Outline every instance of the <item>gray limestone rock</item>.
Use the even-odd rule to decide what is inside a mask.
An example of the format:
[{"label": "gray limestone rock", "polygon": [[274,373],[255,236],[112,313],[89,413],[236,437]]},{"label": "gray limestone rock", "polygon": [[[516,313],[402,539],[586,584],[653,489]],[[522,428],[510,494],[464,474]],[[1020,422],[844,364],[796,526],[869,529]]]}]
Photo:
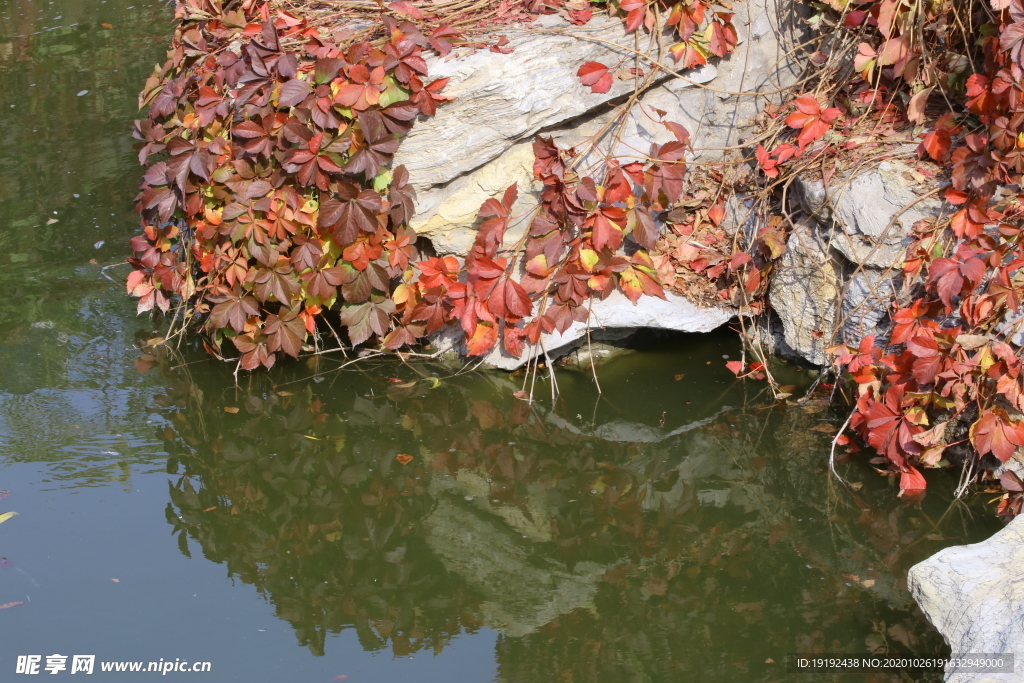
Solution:
[{"label": "gray limestone rock", "polygon": [[911,568],[908,579],[908,585],[913,596],[927,617],[949,644],[953,653],[1012,653],[1017,654],[1016,673],[969,673],[947,669],[946,681],[950,683],[987,683],[1022,680],[1021,670],[1024,654],[1024,630],[1021,625],[1024,614],[1024,579],[1020,570],[1024,563],[1024,518],[1019,518],[982,543],[947,548]]},{"label": "gray limestone rock", "polygon": [[836,323],[840,291],[840,271],[825,244],[808,224],[797,224],[787,243],[787,250],[782,256],[769,288],[769,301],[783,323],[784,342],[795,354],[816,365],[825,365],[829,360],[824,349],[829,345],[832,331]]}]

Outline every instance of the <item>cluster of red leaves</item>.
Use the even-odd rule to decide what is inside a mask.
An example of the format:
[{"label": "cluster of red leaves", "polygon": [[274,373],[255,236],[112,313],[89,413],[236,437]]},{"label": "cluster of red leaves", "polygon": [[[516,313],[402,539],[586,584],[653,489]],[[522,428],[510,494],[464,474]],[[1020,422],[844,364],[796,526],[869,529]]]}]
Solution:
[{"label": "cluster of red leaves", "polygon": [[175,296],[190,315],[200,318],[212,351],[220,355],[225,337],[240,351],[243,368],[270,367],[280,353],[297,356],[326,310],[340,305],[340,319],[354,345],[391,330],[393,280],[403,277],[417,255],[408,222],[415,197],[404,168],[388,169],[394,152],[418,115],[432,115],[445,97],[439,93],[445,81],[429,82],[422,50],[435,43],[410,22],[381,15],[382,39],[341,48],[301,18],[281,11],[272,14],[267,3],[253,1],[225,8],[205,0],[190,0],[178,7],[178,26],[167,61],[148,81],[139,102],[149,106],[148,118],[137,123],[135,135],[141,142],[140,161],[148,166],[137,202],[145,230],[133,239],[128,291],[140,298],[138,310],[169,309]]},{"label": "cluster of red leaves", "polygon": [[[466,335],[469,354],[485,354],[500,340],[505,351],[515,357],[521,356],[526,344],[536,345],[542,333],[564,332],[575,322],[585,322],[589,316],[588,300],[592,297],[605,298],[618,288],[634,302],[642,295],[665,296],[646,248],[652,247],[658,235],[652,210],[676,199],[681,188],[673,180],[685,172],[681,149],[672,142],[652,150],[653,162],[623,165],[607,162],[601,185],[591,176],[580,178],[566,171],[575,151],[559,149],[551,139],[537,138],[534,142],[534,177],[543,183],[541,202],[514,253],[523,253],[521,265],[499,255],[517,195],[515,184],[507,189],[502,200],[488,199],[480,210],[481,223],[474,246],[465,261],[465,283],[459,282],[450,270],[458,265],[453,258],[446,267],[437,259],[439,271],[445,268],[445,276],[426,281],[422,277],[407,288],[408,296],[418,302],[410,315],[403,317],[401,324],[411,326],[428,319],[427,334],[450,320],[458,321]],[[634,242],[631,257],[620,252],[627,237]],[[518,280],[513,277],[518,264],[523,272]],[[673,179],[666,188],[665,177]]]},{"label": "cluster of red leaves", "polygon": [[[858,388],[857,407],[850,424],[880,456],[872,462],[899,476],[902,492],[919,492],[927,485],[918,468],[942,466],[947,448],[962,444],[979,459],[989,455],[1004,463],[1024,444],[1024,388],[1019,351],[1008,343],[1020,325],[1013,324],[1024,292],[1024,250],[1021,245],[1021,174],[1024,170],[1024,102],[1022,98],[1021,38],[1024,34],[1024,4],[1019,0],[993,2],[991,9],[977,7],[978,35],[957,43],[952,4],[912,5],[896,0],[882,0],[846,14],[843,26],[860,29],[865,24],[876,42],[861,44],[855,65],[864,80],[839,91],[849,113],[886,125],[923,124],[928,95],[937,87],[968,110],[958,122],[951,113],[940,117],[923,136],[918,153],[946,166],[951,183],[944,196],[954,214],[948,224],[915,225],[916,241],[909,247],[903,273],[914,292],[909,302],[893,304],[891,332],[886,339],[865,338],[856,346],[833,346],[837,365],[845,367]],[[830,143],[811,148],[841,113],[800,97],[786,123],[800,132],[796,147],[785,144],[769,152],[759,147],[757,158],[764,173],[773,179],[788,160],[804,153],[821,153]],[[1011,516],[1021,509],[1021,487],[1018,479],[1001,479],[1008,492],[999,511]],[[946,54],[928,68],[922,67],[922,43],[910,37],[915,30],[922,30],[932,54]]]},{"label": "cluster of red leaves", "polygon": [[666,216],[667,229],[661,235],[652,256],[663,286],[710,306],[733,305],[755,314],[763,312],[763,296],[768,284],[767,278],[774,261],[786,251],[786,237],[781,220],[774,218],[766,222],[754,237],[752,248],[747,251],[735,242],[735,227],[726,223],[725,200],[718,188],[727,182],[720,170],[712,168],[697,172],[697,176],[690,179],[687,189]]},{"label": "cluster of red leaves", "polygon": [[[609,0],[608,12],[623,19],[627,34],[643,28],[650,33],[660,19],[673,29],[680,41],[668,48],[674,59],[687,69],[707,64],[707,60],[713,56],[721,58],[734,51],[739,39],[732,21],[734,13],[726,11],[720,5],[707,0],[692,0],[688,2],[667,0]],[[582,64],[577,73],[582,83],[596,93],[604,93],[609,91],[614,81],[614,68],[594,61]],[[569,14],[573,23],[587,23],[581,16]]]}]

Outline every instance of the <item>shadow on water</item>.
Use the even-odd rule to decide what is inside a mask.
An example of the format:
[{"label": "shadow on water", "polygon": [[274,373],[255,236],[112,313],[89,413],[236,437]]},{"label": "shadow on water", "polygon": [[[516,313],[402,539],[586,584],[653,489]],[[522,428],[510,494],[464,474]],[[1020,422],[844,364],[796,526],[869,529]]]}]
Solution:
[{"label": "shadow on water", "polygon": [[314,362],[296,375],[326,374],[299,383],[283,373],[247,378],[240,390],[224,388],[223,380],[164,369],[173,389],[157,400],[169,423],[163,431],[173,476],[167,513],[182,553],[225,564],[231,575],[254,586],[314,654],[323,655],[329,635],[354,628],[363,647],[402,656],[425,648],[439,652],[456,636],[486,627],[500,633],[495,653],[501,680],[737,680],[780,680],[785,652],[943,651],[942,640],[915,611],[902,583],[909,566],[976,526],[963,506],[948,512],[950,495],[934,492],[920,505],[898,501],[891,486],[871,472],[847,466],[847,475],[865,483],[855,496],[833,489],[825,468],[832,421],[824,405],[778,406],[745,392],[760,390],[756,383],[737,383],[722,367],[720,351],[733,343],[714,336],[670,342],[610,363],[601,376],[607,397],[595,405],[589,377],[578,371],[561,372],[562,398],[555,409],[514,399],[517,378],[491,374],[444,378],[445,369],[380,362],[356,371],[330,372],[331,361]]}]

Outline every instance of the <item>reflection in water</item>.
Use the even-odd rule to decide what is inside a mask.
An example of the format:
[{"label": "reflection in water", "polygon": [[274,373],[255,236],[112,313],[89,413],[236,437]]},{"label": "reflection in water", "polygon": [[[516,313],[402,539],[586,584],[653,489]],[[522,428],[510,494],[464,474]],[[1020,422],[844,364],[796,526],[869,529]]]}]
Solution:
[{"label": "reflection in water", "polygon": [[128,489],[129,467],[141,460],[153,460],[162,449],[145,424],[145,407],[151,403],[150,381],[134,372],[127,353],[138,324],[120,286],[100,276],[100,267],[123,260],[126,240],[137,229],[138,219],[131,207],[141,171],[128,134],[137,111],[137,89],[165,51],[173,14],[167,3],[130,0],[56,0],[52,2],[0,0],[0,452],[7,462],[51,462],[50,478],[77,486],[117,481]]},{"label": "reflection in water", "polygon": [[[624,421],[620,411],[601,407],[591,422],[575,409],[570,396],[557,412],[512,399],[508,379],[491,377],[419,380],[404,366],[380,366],[327,385],[305,383],[274,388],[267,378],[252,377],[243,393],[205,391],[206,382],[175,373],[174,389],[159,400],[173,424],[165,430],[174,482],[166,514],[184,554],[199,549],[210,560],[225,563],[230,574],[257,587],[314,653],[323,655],[328,634],[353,628],[366,649],[389,649],[397,656],[428,647],[439,652],[453,636],[485,626],[501,633],[496,653],[502,680],[691,680],[778,679],[782,669],[765,661],[793,651],[941,651],[943,641],[916,615],[900,582],[908,566],[944,541],[936,521],[947,503],[934,499],[922,508],[900,502],[873,477],[857,500],[830,491],[821,460],[829,435],[810,430],[825,417],[821,406],[774,407],[745,400],[740,386],[723,396],[734,408],[707,406],[678,412],[676,424],[664,425],[661,404],[675,405],[711,382],[698,380],[649,405],[647,420]],[[639,396],[605,378],[605,391],[622,399]],[[397,373],[402,381],[372,380]]]}]

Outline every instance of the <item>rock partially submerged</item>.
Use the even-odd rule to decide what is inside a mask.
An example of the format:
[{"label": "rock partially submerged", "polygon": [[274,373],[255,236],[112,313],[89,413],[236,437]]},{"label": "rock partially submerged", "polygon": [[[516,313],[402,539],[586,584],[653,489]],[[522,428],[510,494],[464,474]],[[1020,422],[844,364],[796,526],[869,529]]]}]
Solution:
[{"label": "rock partially submerged", "polygon": [[[683,297],[667,292],[665,300],[648,296],[634,304],[619,291],[614,291],[606,300],[593,299],[590,319],[588,323],[575,322],[563,333],[542,334],[540,346],[535,352],[541,361],[553,360],[587,343],[588,327],[591,340],[620,339],[639,329],[653,329],[686,332],[710,332],[732,319],[737,312],[731,308],[701,308]],[[533,356],[527,351],[519,358],[513,357],[499,344],[481,359],[483,365],[504,370],[514,370],[526,364]],[[466,355],[464,336],[449,327],[432,341],[434,348],[444,353],[451,352]]]},{"label": "rock partially submerged", "polygon": [[1024,616],[1024,575],[1020,572],[1024,564],[1024,518],[1019,517],[986,541],[970,545],[947,548],[911,568],[908,583],[911,593],[929,620],[948,642],[954,654],[977,653],[1013,653],[1020,658],[1016,663],[1017,673],[968,673],[947,668],[946,681],[950,683],[981,683],[1022,680],[1021,668],[1024,664],[1024,630],[1020,627]]}]

